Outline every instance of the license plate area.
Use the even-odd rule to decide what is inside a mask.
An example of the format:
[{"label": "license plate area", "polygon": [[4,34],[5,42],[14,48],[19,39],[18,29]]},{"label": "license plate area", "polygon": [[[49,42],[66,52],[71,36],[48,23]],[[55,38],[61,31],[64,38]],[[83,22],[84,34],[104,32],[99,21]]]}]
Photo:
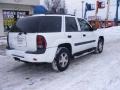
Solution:
[{"label": "license plate area", "polygon": [[26,45],[26,36],[23,34],[19,35],[17,37],[17,43],[18,47],[26,47],[27,43]]}]

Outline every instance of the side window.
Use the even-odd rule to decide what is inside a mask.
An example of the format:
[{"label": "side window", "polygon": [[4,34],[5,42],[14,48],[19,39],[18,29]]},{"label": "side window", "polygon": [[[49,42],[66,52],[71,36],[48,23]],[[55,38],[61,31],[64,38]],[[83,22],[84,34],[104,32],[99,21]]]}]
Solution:
[{"label": "side window", "polygon": [[45,33],[46,32],[50,32],[48,33],[55,32],[61,32],[61,26],[62,18],[58,16],[42,16],[44,17],[40,17],[39,20],[40,21],[39,28],[39,32]]},{"label": "side window", "polygon": [[81,19],[78,18],[78,21],[80,25],[81,31],[92,31],[92,28],[91,27],[85,20]]},{"label": "side window", "polygon": [[65,18],[66,24],[66,32],[77,32],[78,30],[77,24],[75,18],[73,17],[67,17]]}]

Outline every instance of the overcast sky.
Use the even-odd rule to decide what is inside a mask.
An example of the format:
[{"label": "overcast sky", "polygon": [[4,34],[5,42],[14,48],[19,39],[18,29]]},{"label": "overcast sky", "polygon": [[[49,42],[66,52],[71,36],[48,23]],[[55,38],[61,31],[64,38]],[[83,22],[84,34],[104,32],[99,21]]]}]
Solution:
[{"label": "overcast sky", "polygon": [[[82,17],[82,5],[81,1],[84,1],[84,9],[85,7],[85,3],[87,2],[92,4],[96,4],[96,0],[66,0],[66,6],[68,10],[69,15],[70,14],[73,14],[75,9],[76,11],[76,15],[80,17]],[[109,18],[110,19],[114,19],[115,18],[116,8],[116,0],[111,0],[110,5]],[[102,19],[105,19],[106,17],[106,12],[107,8],[103,9],[99,9],[98,17],[99,16],[101,16]],[[94,16],[95,15],[95,11],[96,10],[87,12],[87,16]],[[107,0],[103,0],[101,1],[105,1],[105,2],[107,6]],[[120,13],[120,6],[119,8],[119,15]],[[42,1],[41,1],[42,3],[44,2]],[[119,17],[120,19],[120,14]]]}]

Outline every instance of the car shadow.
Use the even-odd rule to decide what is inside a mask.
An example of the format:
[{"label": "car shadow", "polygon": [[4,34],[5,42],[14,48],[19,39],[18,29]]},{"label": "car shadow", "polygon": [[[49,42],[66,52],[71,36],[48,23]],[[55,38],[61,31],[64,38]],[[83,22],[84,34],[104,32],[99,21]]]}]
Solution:
[{"label": "car shadow", "polygon": [[[59,73],[55,71],[54,71],[51,66],[51,64],[47,63],[38,63],[40,64],[30,63],[16,62],[16,65],[15,63],[16,67],[15,65],[11,70],[10,68],[9,72],[13,72],[23,74],[21,75],[26,74],[31,74],[29,75],[36,74],[40,74],[45,73],[43,74],[48,73],[46,74],[51,73]],[[92,54],[89,54],[85,55],[75,59],[72,59],[70,62],[70,66],[69,67],[74,67],[79,64],[86,62],[90,59],[88,58],[92,58],[90,57],[94,55]],[[69,68],[68,69],[65,71],[69,71]]]},{"label": "car shadow", "polygon": [[93,57],[95,55],[91,54],[87,54],[89,55],[82,56],[79,58],[72,60],[71,60],[69,68],[63,72],[58,72],[54,71],[51,67],[51,64],[46,63],[34,64],[30,64],[26,63],[28,64],[21,62],[17,62],[13,61],[9,64],[13,63],[12,66],[13,67],[8,68],[7,71],[7,75],[4,77],[8,78],[9,76],[9,80],[11,83],[10,85],[15,82],[11,80],[13,79],[11,77],[15,76],[13,77],[19,80],[17,81],[18,83],[20,79],[21,81],[22,79],[22,82],[24,85],[27,80],[28,84],[29,85],[33,85],[39,82],[39,84],[42,84],[47,82],[51,82],[53,80],[60,79],[58,78],[65,77],[70,77],[70,73],[73,73],[73,71],[76,72],[76,70],[81,69],[77,67],[80,67],[78,66],[89,62],[89,58]]}]

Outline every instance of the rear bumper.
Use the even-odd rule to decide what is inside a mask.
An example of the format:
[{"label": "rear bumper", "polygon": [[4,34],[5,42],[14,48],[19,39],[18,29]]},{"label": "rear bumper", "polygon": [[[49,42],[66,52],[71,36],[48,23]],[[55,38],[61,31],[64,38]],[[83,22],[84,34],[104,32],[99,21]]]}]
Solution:
[{"label": "rear bumper", "polygon": [[35,63],[39,63],[43,62],[52,63],[54,59],[57,49],[57,47],[53,47],[55,48],[49,48],[45,50],[47,51],[43,54],[31,54],[24,52],[26,51],[14,50],[6,50],[6,52],[7,56],[11,57],[15,59],[17,59],[21,61],[31,62]]}]

